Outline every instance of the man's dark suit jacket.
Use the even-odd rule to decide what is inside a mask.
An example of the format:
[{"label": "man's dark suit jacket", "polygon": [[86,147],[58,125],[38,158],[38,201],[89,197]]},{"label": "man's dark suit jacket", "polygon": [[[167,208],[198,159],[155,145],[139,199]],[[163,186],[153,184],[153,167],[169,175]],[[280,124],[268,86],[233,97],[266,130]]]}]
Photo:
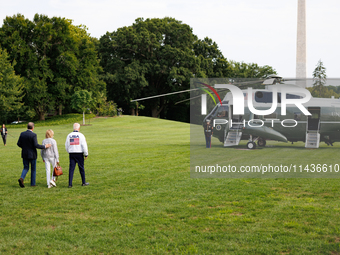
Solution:
[{"label": "man's dark suit jacket", "polygon": [[29,130],[26,131],[21,133],[21,134],[17,143],[18,146],[22,148],[22,152],[21,157],[25,159],[37,159],[37,152],[36,148],[41,149],[45,149],[45,146],[43,145],[39,145],[37,141],[37,135],[31,131]]}]

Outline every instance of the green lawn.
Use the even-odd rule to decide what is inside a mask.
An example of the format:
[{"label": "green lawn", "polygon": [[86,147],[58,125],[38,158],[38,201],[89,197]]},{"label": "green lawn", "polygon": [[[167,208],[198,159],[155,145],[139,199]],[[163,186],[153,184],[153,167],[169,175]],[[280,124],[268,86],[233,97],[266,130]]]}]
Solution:
[{"label": "green lawn", "polygon": [[[22,171],[22,162],[19,149],[16,145],[19,135],[25,128],[9,128],[8,146],[0,146],[0,203],[1,209],[0,226],[0,254],[321,254],[340,254],[340,224],[339,179],[315,178],[266,179],[190,178],[190,124],[150,118],[125,116],[114,118],[100,118],[91,120],[91,125],[81,127],[81,132],[85,134],[89,147],[89,158],[85,161],[86,177],[91,186],[82,187],[79,173],[75,172],[73,188],[68,189],[68,156],[64,147],[66,136],[72,129],[72,124],[52,125],[58,145],[61,163],[65,174],[59,178],[56,188],[47,189],[44,165],[40,157],[37,163],[37,187],[20,188],[17,181]],[[226,153],[231,162],[238,160],[251,165],[253,156],[260,157],[264,161],[278,155],[288,162],[304,157],[306,163],[309,157],[337,162],[339,147],[323,147],[319,150],[305,151],[302,144],[291,147],[275,143],[271,147],[253,151],[243,151],[232,148],[222,148],[220,143],[214,141],[212,150],[219,153]],[[47,127],[36,127],[34,131],[38,134],[38,142],[42,142]],[[30,172],[24,183],[29,184]]]},{"label": "green lawn", "polygon": [[[334,143],[334,146],[329,146],[321,141],[319,149],[307,149],[304,142],[295,142],[294,144],[274,141],[268,141],[265,148],[257,146],[255,150],[250,150],[246,149],[247,140],[242,140],[239,146],[233,147],[223,147],[223,144],[216,138],[212,138],[212,146],[209,150],[205,148],[205,140],[202,126],[192,125],[190,132],[190,151],[191,177],[204,178],[301,178],[340,178],[340,162],[339,157],[340,143]],[[217,164],[219,167],[224,166],[229,167],[223,171],[217,172],[201,172],[195,171],[197,166],[200,168],[208,166],[214,166],[216,171]],[[263,168],[264,172],[251,172]],[[234,172],[227,170],[231,167],[234,167]]]}]

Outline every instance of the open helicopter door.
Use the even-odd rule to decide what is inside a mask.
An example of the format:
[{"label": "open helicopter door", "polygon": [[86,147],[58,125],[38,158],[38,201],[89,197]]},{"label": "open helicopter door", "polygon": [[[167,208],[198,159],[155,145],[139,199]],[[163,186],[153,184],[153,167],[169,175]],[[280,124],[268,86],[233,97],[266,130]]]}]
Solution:
[{"label": "open helicopter door", "polygon": [[320,107],[308,107],[308,111],[312,114],[308,116],[307,125],[306,137],[305,146],[307,148],[317,148],[319,147],[320,137],[319,128],[320,130]]},{"label": "open helicopter door", "polygon": [[240,115],[234,115],[233,112],[233,107],[234,106],[230,105],[228,125],[228,132],[226,132],[225,137],[224,143],[224,147],[226,147],[238,145],[241,139],[242,135],[242,130],[243,124],[233,124],[236,123],[241,123],[242,121],[242,116]]}]

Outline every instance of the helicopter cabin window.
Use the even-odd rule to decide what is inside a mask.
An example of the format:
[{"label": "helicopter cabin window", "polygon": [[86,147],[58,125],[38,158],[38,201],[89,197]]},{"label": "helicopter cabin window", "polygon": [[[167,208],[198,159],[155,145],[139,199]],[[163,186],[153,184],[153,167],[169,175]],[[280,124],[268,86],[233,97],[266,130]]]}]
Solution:
[{"label": "helicopter cabin window", "polygon": [[272,103],[272,92],[261,91],[257,91],[255,94],[255,101],[259,103]]},{"label": "helicopter cabin window", "polygon": [[217,117],[229,118],[228,117],[228,106],[220,106],[218,109],[217,113]]},{"label": "helicopter cabin window", "polygon": [[[272,92],[261,91],[257,91],[255,94],[255,101],[259,103],[273,103]],[[298,99],[302,98],[302,96],[291,94],[286,94],[286,99]],[[278,103],[281,103],[281,93],[278,93],[278,98],[277,96]]]}]

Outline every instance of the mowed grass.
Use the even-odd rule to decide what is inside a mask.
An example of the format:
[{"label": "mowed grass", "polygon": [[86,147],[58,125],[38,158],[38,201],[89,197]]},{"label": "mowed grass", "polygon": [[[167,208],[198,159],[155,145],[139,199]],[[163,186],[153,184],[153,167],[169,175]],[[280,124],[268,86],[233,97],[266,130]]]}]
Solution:
[{"label": "mowed grass", "polygon": [[[190,178],[190,124],[150,118],[124,116],[115,118],[99,118],[91,121],[91,126],[81,126],[81,132],[85,134],[89,147],[89,158],[85,161],[86,177],[91,186],[82,187],[79,172],[75,172],[72,190],[68,188],[68,156],[64,147],[66,135],[73,130],[71,124],[53,126],[60,154],[60,161],[65,174],[59,178],[56,188],[47,189],[44,165],[40,157],[37,163],[37,188],[29,187],[30,172],[25,180],[26,188],[20,188],[17,181],[22,171],[21,151],[16,145],[19,134],[26,129],[9,129],[8,146],[0,146],[0,205],[1,211],[0,226],[0,253],[5,254],[340,254],[340,224],[339,179],[307,179],[303,178],[279,179],[198,179]],[[305,150],[280,145],[250,152],[265,161],[276,155],[293,161],[306,156]],[[252,158],[247,151],[243,155],[236,149],[217,148],[232,160],[239,159],[246,164],[252,164]],[[335,162],[334,156],[340,147],[330,147],[327,154],[327,148],[312,151],[311,158],[321,158]],[[47,127],[35,127],[39,143],[43,140]]]},{"label": "mowed grass", "polygon": [[[248,140],[241,140],[239,145],[234,147],[223,147],[223,144],[216,138],[212,138],[212,146],[209,150],[205,148],[205,140],[202,126],[195,125],[191,125],[190,135],[191,167],[191,177],[197,177],[214,178],[218,177],[227,178],[302,178],[340,178],[340,162],[339,157],[340,143],[334,143],[332,147],[327,145],[321,141],[318,149],[305,148],[305,142],[294,142],[294,144],[274,141],[267,141],[266,148],[257,146],[256,149],[248,150],[246,146]],[[234,167],[235,172],[224,170],[217,171],[216,166],[220,166]],[[200,172],[196,167],[197,166],[203,170],[207,170],[205,166],[214,166],[213,172]],[[262,173],[261,166],[265,167]],[[247,170],[247,172],[241,172],[241,170]],[[259,169],[261,172],[254,172]]]}]

